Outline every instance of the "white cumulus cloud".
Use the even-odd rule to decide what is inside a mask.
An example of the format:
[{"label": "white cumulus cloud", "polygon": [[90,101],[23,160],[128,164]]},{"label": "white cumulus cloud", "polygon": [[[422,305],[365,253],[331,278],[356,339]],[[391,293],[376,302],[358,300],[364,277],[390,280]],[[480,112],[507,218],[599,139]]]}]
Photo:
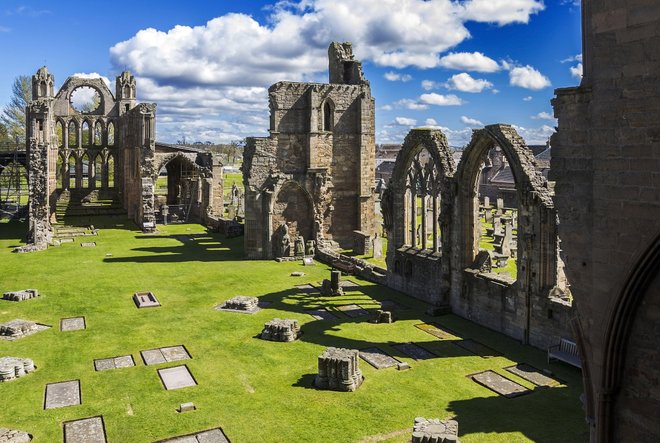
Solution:
[{"label": "white cumulus cloud", "polygon": [[581,63],[576,64],[578,65],[569,68],[570,72],[573,77],[578,79],[582,79],[583,73],[583,64]]},{"label": "white cumulus cloud", "polygon": [[431,105],[442,106],[456,106],[461,105],[465,102],[460,98],[454,94],[445,95],[434,93],[428,93],[420,95],[420,101],[427,104]]},{"label": "white cumulus cloud", "polygon": [[399,125],[400,126],[415,126],[417,122],[415,119],[403,117],[396,117],[394,120],[395,124]]},{"label": "white cumulus cloud", "polygon": [[445,68],[450,69],[491,73],[500,70],[499,64],[494,60],[486,56],[480,52],[463,52],[453,53],[453,52],[440,58],[439,65]]},{"label": "white cumulus cloud", "polygon": [[545,8],[542,1],[534,0],[473,0],[462,3],[465,18],[481,22],[495,23],[501,26],[511,23],[528,23],[530,15],[540,12]]},{"label": "white cumulus cloud", "polygon": [[522,100],[527,102],[533,100],[533,97],[531,96],[527,96],[522,99]]},{"label": "white cumulus cloud", "polygon": [[554,121],[555,119],[553,115],[547,112],[543,111],[544,112],[540,112],[534,116],[530,117],[533,119],[542,120],[552,120]]},{"label": "white cumulus cloud", "polygon": [[428,90],[436,89],[441,86],[441,84],[437,82],[429,80],[423,80],[421,83],[421,87],[425,90],[430,91]]},{"label": "white cumulus cloud", "polygon": [[396,81],[407,82],[411,80],[412,80],[412,76],[409,74],[402,74],[391,71],[384,73],[384,78],[389,81]]},{"label": "white cumulus cloud", "polygon": [[467,126],[472,127],[480,127],[484,126],[482,122],[476,119],[465,116],[461,116],[461,122]]},{"label": "white cumulus cloud", "polygon": [[537,144],[545,144],[551,136],[556,130],[552,127],[547,125],[543,125],[537,128],[527,128],[515,125],[511,125],[525,141],[528,145]]},{"label": "white cumulus cloud", "polygon": [[510,85],[532,90],[539,90],[551,86],[550,80],[533,67],[526,65],[528,66],[514,67],[509,71]]},{"label": "white cumulus cloud", "polygon": [[436,126],[438,125],[437,121],[433,118],[428,118],[426,119],[425,120],[425,126]]},{"label": "white cumulus cloud", "polygon": [[449,78],[445,85],[449,89],[460,90],[458,91],[473,93],[479,93],[488,88],[492,88],[493,84],[485,79],[476,79],[472,77],[467,73],[460,73]]}]

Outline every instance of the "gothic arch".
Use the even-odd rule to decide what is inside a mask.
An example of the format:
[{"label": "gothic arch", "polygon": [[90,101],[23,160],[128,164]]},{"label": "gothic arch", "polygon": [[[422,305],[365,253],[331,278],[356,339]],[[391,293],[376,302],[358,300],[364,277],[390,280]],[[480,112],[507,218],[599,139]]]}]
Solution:
[{"label": "gothic arch", "polygon": [[324,132],[332,132],[334,128],[335,124],[335,105],[333,101],[330,97],[326,97],[323,101],[321,107],[321,117],[319,121],[321,127],[320,129]]},{"label": "gothic arch", "polygon": [[272,235],[282,223],[287,223],[291,239],[295,239],[298,235],[302,235],[305,240],[314,239],[314,209],[313,200],[307,191],[297,182],[293,180],[286,180],[275,188],[270,201],[269,210],[271,215],[270,234]]}]

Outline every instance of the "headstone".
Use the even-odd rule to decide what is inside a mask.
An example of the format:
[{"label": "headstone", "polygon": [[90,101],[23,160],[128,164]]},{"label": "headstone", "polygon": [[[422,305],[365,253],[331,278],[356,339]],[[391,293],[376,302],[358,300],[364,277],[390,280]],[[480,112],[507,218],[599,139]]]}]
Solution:
[{"label": "headstone", "polygon": [[318,358],[318,374],[315,379],[314,384],[317,388],[339,391],[355,391],[362,383],[364,378],[359,368],[359,351],[350,349],[329,347]]},{"label": "headstone", "polygon": [[294,249],[294,253],[296,257],[301,257],[305,255],[305,246],[304,239],[300,234],[296,239]]},{"label": "headstone", "polygon": [[315,241],[313,240],[307,240],[306,244],[306,248],[305,255],[310,256],[314,256],[315,254]]},{"label": "headstone", "polygon": [[486,223],[492,223],[493,221],[493,214],[492,209],[486,209],[484,215],[484,219]]},{"label": "headstone", "polygon": [[499,394],[508,398],[512,398],[531,392],[529,389],[491,370],[487,370],[470,376],[471,379],[481,385]]},{"label": "headstone", "polygon": [[64,437],[64,443],[106,443],[105,429],[102,416],[97,416],[73,421],[65,422],[63,427]]},{"label": "headstone", "polygon": [[454,420],[427,419],[422,417],[415,417],[411,443],[459,443],[458,434],[458,423]]},{"label": "headstone", "polygon": [[150,365],[184,360],[192,358],[183,345],[179,345],[177,346],[164,347],[140,351],[143,360],[146,365]]},{"label": "headstone", "polygon": [[304,257],[303,260],[303,265],[306,266],[311,266],[315,265],[314,259],[311,257]]},{"label": "headstone", "polygon": [[179,436],[157,441],[156,443],[230,443],[230,441],[223,432],[221,428],[217,428],[209,430],[180,436]]},{"label": "headstone", "polygon": [[420,324],[416,324],[415,327],[441,340],[457,340],[458,338],[455,334],[447,329],[436,324],[431,324],[424,323]]},{"label": "headstone", "polygon": [[133,296],[134,302],[138,308],[142,308],[155,307],[161,306],[158,300],[153,293],[149,291],[150,292],[136,292]]},{"label": "headstone", "polygon": [[3,295],[3,299],[11,301],[22,301],[38,297],[39,295],[38,290],[34,289],[27,289],[18,291],[10,292],[5,292]]},{"label": "headstone", "polygon": [[84,330],[86,327],[86,322],[85,317],[75,317],[71,318],[64,318],[60,320],[60,329],[62,332],[69,331]]},{"label": "headstone", "polygon": [[252,314],[256,312],[260,309],[258,305],[259,301],[257,297],[247,296],[236,296],[215,307],[217,310],[221,310],[233,312]]},{"label": "headstone", "polygon": [[500,215],[504,213],[504,200],[501,198],[497,198],[496,203],[496,207],[498,215]]},{"label": "headstone", "polygon": [[337,270],[332,270],[331,273],[331,290],[334,292],[338,291],[340,287],[340,284],[341,272]]},{"label": "headstone", "polygon": [[382,252],[383,247],[382,238],[380,237],[376,234],[376,235],[372,241],[373,258],[380,259],[383,255],[383,250]]},{"label": "headstone", "polygon": [[197,384],[189,370],[185,365],[160,369],[157,371],[166,390],[174,390],[197,385]]},{"label": "headstone", "polygon": [[169,208],[169,206],[165,204],[161,206],[161,212],[163,219],[163,224],[166,225],[168,224]]},{"label": "headstone", "polygon": [[333,320],[338,318],[324,308],[318,308],[320,309],[315,309],[307,310],[306,312],[316,319],[319,320]]},{"label": "headstone", "polygon": [[81,247],[95,247],[96,245],[96,243],[94,242],[81,242]]},{"label": "headstone", "polygon": [[80,385],[79,380],[74,380],[62,382],[46,384],[45,400],[44,409],[51,409],[77,405],[81,404]]},{"label": "headstone", "polygon": [[301,277],[305,275],[304,272],[300,271],[295,271],[290,273],[290,276],[297,277]]},{"label": "headstone", "polygon": [[33,361],[27,358],[9,357],[0,357],[0,382],[9,381],[27,374],[34,371],[36,369]]},{"label": "headstone", "polygon": [[484,199],[484,206],[485,208],[489,208],[490,206],[490,200],[489,196],[485,196]]},{"label": "headstone", "polygon": [[462,340],[458,340],[451,342],[456,345],[465,349],[483,358],[487,358],[501,356],[502,354],[498,351],[484,344],[474,340],[470,339],[464,339]]},{"label": "headstone", "polygon": [[356,304],[349,304],[347,305],[336,306],[338,307],[336,308],[348,316],[354,318],[368,315],[368,311]]},{"label": "headstone", "polygon": [[533,383],[538,386],[551,387],[557,386],[561,383],[559,381],[544,374],[536,368],[530,365],[523,363],[504,368],[508,371],[520,377]]},{"label": "headstone", "polygon": [[300,328],[296,319],[282,319],[276,318],[264,324],[264,328],[259,337],[265,340],[287,342],[296,340],[300,334]]},{"label": "headstone", "polygon": [[476,257],[471,269],[474,269],[481,273],[488,273],[492,271],[492,260],[490,252],[486,250],[480,250]]},{"label": "headstone", "polygon": [[411,366],[406,362],[399,362],[397,365],[397,370],[400,371],[411,369]]},{"label": "headstone", "polygon": [[178,409],[179,414],[180,413],[189,412],[196,410],[196,408],[193,402],[188,402],[186,403],[182,403]]},{"label": "headstone", "polygon": [[438,357],[436,355],[424,348],[414,343],[402,343],[398,344],[392,345],[393,348],[407,356],[416,360],[424,360]]},{"label": "headstone", "polygon": [[380,324],[381,323],[393,323],[393,317],[391,312],[379,309],[375,312],[374,318],[372,319],[372,323]]}]

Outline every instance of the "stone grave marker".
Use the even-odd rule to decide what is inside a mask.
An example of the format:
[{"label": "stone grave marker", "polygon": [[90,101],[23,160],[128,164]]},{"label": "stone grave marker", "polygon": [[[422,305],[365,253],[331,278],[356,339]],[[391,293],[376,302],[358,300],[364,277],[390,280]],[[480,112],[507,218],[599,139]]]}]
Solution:
[{"label": "stone grave marker", "polygon": [[536,368],[530,365],[523,363],[504,368],[506,370],[538,386],[548,387],[552,387],[560,385],[560,381],[557,380],[544,374]]},{"label": "stone grave marker", "polygon": [[338,283],[341,288],[350,290],[353,289],[358,288],[361,286],[360,285],[353,281],[349,280],[342,280]]},{"label": "stone grave marker", "polygon": [[189,370],[185,365],[166,368],[162,368],[157,371],[166,390],[170,390],[179,389],[192,386],[196,386],[197,384]]},{"label": "stone grave marker", "polygon": [[135,363],[131,354],[123,356],[101,359],[94,359],[94,366],[96,371],[100,371],[113,369],[117,369],[131,367],[135,366]]},{"label": "stone grave marker", "polygon": [[295,271],[290,273],[290,276],[297,277],[301,277],[305,275],[304,272],[300,271]]},{"label": "stone grave marker", "polygon": [[136,292],[133,296],[134,302],[138,308],[142,308],[157,307],[161,306],[161,304],[153,293],[149,291],[150,292]]},{"label": "stone grave marker", "polygon": [[366,348],[359,351],[360,357],[375,368],[378,369],[382,369],[391,367],[396,366],[401,362],[380,349],[375,347],[370,348]]},{"label": "stone grave marker", "polygon": [[393,348],[411,358],[418,360],[423,360],[435,358],[437,357],[437,355],[426,349],[422,347],[417,344],[411,342],[409,343],[404,343],[392,345]]},{"label": "stone grave marker", "polygon": [[303,260],[303,265],[306,266],[311,266],[315,265],[315,263],[312,257],[304,257]]},{"label": "stone grave marker", "polygon": [[181,413],[195,411],[196,407],[193,402],[185,402],[187,403],[182,403],[177,410],[177,412]]},{"label": "stone grave marker", "polygon": [[377,236],[372,240],[372,244],[373,258],[377,259],[382,258],[383,254],[383,245],[382,238],[378,236]]},{"label": "stone grave marker", "polygon": [[333,314],[326,309],[324,308],[319,308],[315,309],[307,310],[306,312],[313,317],[318,320],[334,320],[338,318],[338,317]]},{"label": "stone grave marker", "polygon": [[59,239],[60,244],[65,243],[72,243],[74,242],[74,238],[69,237],[67,238],[63,238]]},{"label": "stone grave marker", "polygon": [[221,428],[215,428],[209,430],[191,434],[169,438],[164,440],[160,440],[154,443],[231,443]]},{"label": "stone grave marker", "polygon": [[47,384],[45,390],[45,398],[44,409],[50,409],[59,408],[78,405],[81,404],[80,384],[79,380],[74,380],[68,381]]},{"label": "stone grave marker", "polygon": [[348,316],[352,318],[368,315],[368,311],[356,304],[349,304],[347,305],[337,306],[337,309],[342,312]]},{"label": "stone grave marker", "polygon": [[486,345],[474,340],[470,339],[465,339],[452,342],[456,345],[467,350],[472,353],[478,355],[483,358],[489,358],[503,355],[501,353]]},{"label": "stone grave marker", "polygon": [[65,422],[63,427],[64,439],[64,443],[107,443],[103,419],[101,416],[87,418]]},{"label": "stone grave marker", "polygon": [[488,370],[476,374],[468,375],[472,380],[497,393],[508,398],[516,397],[531,392],[529,389],[493,371]]},{"label": "stone grave marker", "polygon": [[32,321],[19,319],[15,319],[0,325],[0,339],[11,341],[16,340],[31,335],[49,328],[49,326],[36,323]]},{"label": "stone grave marker", "polygon": [[85,317],[80,316],[82,317],[62,318],[60,321],[60,329],[62,332],[69,331],[83,330],[86,329],[86,322]]},{"label": "stone grave marker", "polygon": [[81,242],[81,247],[95,247],[96,245],[96,243],[94,242]]},{"label": "stone grave marker", "polygon": [[458,338],[453,332],[447,329],[436,324],[420,323],[422,324],[416,324],[415,327],[441,340],[457,340]]},{"label": "stone grave marker", "polygon": [[300,291],[298,292],[308,293],[306,294],[316,293],[319,291],[311,285],[309,284],[305,284],[304,285],[300,285],[294,286]]},{"label": "stone grave marker", "polygon": [[487,196],[485,196],[484,199],[484,207],[489,208],[490,206],[490,198]]},{"label": "stone grave marker", "polygon": [[191,357],[186,348],[182,345],[178,345],[176,346],[164,347],[141,351],[140,352],[145,365],[151,365],[169,362],[179,361],[184,360],[192,358]]},{"label": "stone grave marker", "polygon": [[426,419],[422,417],[415,417],[411,443],[451,443],[449,442],[459,443],[458,434],[458,421],[452,420]]}]

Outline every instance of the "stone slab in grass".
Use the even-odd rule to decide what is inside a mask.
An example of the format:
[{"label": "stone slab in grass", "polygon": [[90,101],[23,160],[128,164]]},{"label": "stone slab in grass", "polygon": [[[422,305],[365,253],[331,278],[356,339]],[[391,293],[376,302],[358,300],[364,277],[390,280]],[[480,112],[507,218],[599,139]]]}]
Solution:
[{"label": "stone slab in grass", "polygon": [[491,370],[485,371],[467,376],[477,383],[497,393],[498,394],[508,398],[512,398],[532,392],[525,387]]},{"label": "stone slab in grass", "polygon": [[96,243],[94,242],[81,242],[81,247],[95,247],[96,245]]},{"label": "stone slab in grass", "polygon": [[137,307],[140,308],[157,307],[161,306],[160,302],[152,292],[148,291],[149,292],[136,292],[133,296],[133,300]]},{"label": "stone slab in grass", "polygon": [[337,306],[336,308],[348,316],[352,318],[368,315],[370,313],[360,306],[356,304],[345,305]]},{"label": "stone slab in grass", "polygon": [[350,280],[340,280],[339,285],[341,288],[350,290],[353,289],[360,288],[360,285]]},{"label": "stone slab in grass", "polygon": [[164,347],[141,351],[142,358],[146,366],[147,365],[152,365],[169,362],[185,360],[191,358],[191,356],[183,345],[176,345],[178,346]]},{"label": "stone slab in grass", "polygon": [[338,317],[328,311],[324,308],[317,308],[319,309],[315,309],[307,310],[306,312],[313,317],[318,320],[334,320],[338,318]]},{"label": "stone slab in grass", "polygon": [[80,384],[79,380],[67,381],[47,384],[45,390],[45,396],[44,409],[50,409],[59,408],[78,405],[81,404]]},{"label": "stone slab in grass", "polygon": [[392,345],[393,348],[402,353],[413,359],[418,360],[425,360],[435,358],[439,356],[426,349],[417,344],[410,342],[412,343],[404,343]]},{"label": "stone slab in grass", "polygon": [[62,332],[69,331],[83,330],[86,329],[86,321],[84,316],[79,317],[63,318],[60,321],[60,329]]},{"label": "stone slab in grass", "polygon": [[58,240],[61,244],[64,243],[72,243],[74,242],[74,238],[68,237],[66,238],[59,238]]},{"label": "stone slab in grass", "polygon": [[254,314],[260,310],[259,304],[259,300],[257,297],[249,296],[236,296],[216,306],[215,310],[238,313],[247,314]]},{"label": "stone slab in grass", "polygon": [[503,355],[498,351],[497,351],[492,348],[477,341],[468,339],[451,342],[456,345],[465,349],[483,358],[489,358]]},{"label": "stone slab in grass", "polygon": [[157,441],[156,443],[231,443],[221,428],[215,428],[209,430],[196,433],[179,436]]},{"label": "stone slab in grass", "polygon": [[63,425],[64,443],[107,443],[103,418],[100,416],[88,418],[65,422]]},{"label": "stone slab in grass", "polygon": [[381,300],[380,305],[381,309],[391,311],[398,311],[405,310],[409,309],[409,307],[401,305],[401,304],[393,300],[386,299],[388,300]]},{"label": "stone slab in grass", "polygon": [[318,289],[317,289],[313,286],[309,284],[304,284],[302,285],[297,285],[295,286],[298,291],[304,293],[309,294],[318,293]]},{"label": "stone slab in grass", "polygon": [[538,386],[549,387],[559,386],[560,381],[546,375],[536,368],[526,363],[523,363],[504,368],[506,370]]},{"label": "stone slab in grass", "polygon": [[459,338],[454,333],[447,329],[436,324],[432,323],[423,323],[419,324],[416,324],[415,327],[441,340],[456,340]]},{"label": "stone slab in grass", "polygon": [[382,369],[392,367],[396,365],[401,362],[380,349],[375,347],[371,347],[360,350],[360,357],[368,363],[377,369]]},{"label": "stone slab in grass", "polygon": [[159,376],[166,390],[170,390],[179,389],[192,386],[196,386],[197,384],[189,370],[185,365],[173,367],[158,369]]},{"label": "stone slab in grass", "polygon": [[15,319],[0,325],[0,340],[4,340],[13,341],[39,332],[48,329],[49,326],[30,321],[29,320]]},{"label": "stone slab in grass", "polygon": [[94,360],[95,371],[100,371],[112,369],[117,369],[131,367],[135,366],[135,363],[131,354],[130,355],[122,356],[102,359],[98,359]]}]

